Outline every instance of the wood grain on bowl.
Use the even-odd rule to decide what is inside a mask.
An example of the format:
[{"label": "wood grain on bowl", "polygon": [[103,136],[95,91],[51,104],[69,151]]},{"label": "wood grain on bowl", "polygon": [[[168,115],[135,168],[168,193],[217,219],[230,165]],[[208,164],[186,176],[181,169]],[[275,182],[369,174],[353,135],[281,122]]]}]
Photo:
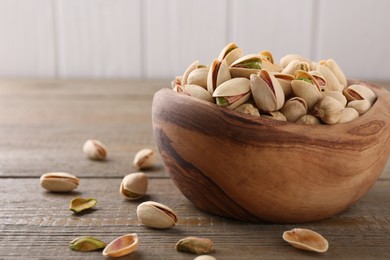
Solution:
[{"label": "wood grain on bowl", "polygon": [[302,125],[259,118],[237,112],[166,89],[161,90],[154,95],[152,117],[155,137],[163,161],[173,181],[185,196],[199,208],[208,212],[247,221],[264,221],[284,223],[295,223],[321,220],[333,216],[349,207],[365,194],[377,179],[383,170],[390,154],[390,93],[380,87],[360,82],[371,88],[378,96],[376,103],[366,114],[348,123],[332,125]]}]

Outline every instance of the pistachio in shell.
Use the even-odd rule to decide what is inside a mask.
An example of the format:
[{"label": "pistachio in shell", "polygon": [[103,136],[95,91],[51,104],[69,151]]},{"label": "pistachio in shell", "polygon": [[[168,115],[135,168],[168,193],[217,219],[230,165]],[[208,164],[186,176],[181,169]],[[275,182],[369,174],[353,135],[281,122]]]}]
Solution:
[{"label": "pistachio in shell", "polygon": [[344,107],[339,101],[334,98],[329,96],[325,96],[315,107],[316,114],[324,123],[329,124],[334,124],[338,122],[340,120]]},{"label": "pistachio in shell", "polygon": [[229,66],[230,73],[233,78],[240,77],[244,77],[249,79],[251,74],[255,74],[260,71],[263,67],[262,66],[262,60],[260,55],[250,54],[242,57],[238,59]]},{"label": "pistachio in shell", "polygon": [[120,257],[126,255],[127,255],[133,252],[137,249],[139,245],[139,241],[138,236],[136,233],[130,233],[132,234],[127,234],[119,237],[110,242],[105,248],[102,252],[103,256],[116,257]]},{"label": "pistachio in shell", "polygon": [[316,71],[317,71],[322,75],[325,80],[326,84],[324,87],[327,91],[343,91],[344,87],[344,86],[340,84],[340,83],[336,77],[333,73],[329,68],[325,66],[320,64],[319,66],[318,64]]},{"label": "pistachio in shell", "polygon": [[298,228],[294,228],[294,229],[284,232],[282,238],[287,242],[294,247],[299,249],[321,253],[328,251],[329,244],[327,240],[323,236],[316,232],[309,229]]},{"label": "pistachio in shell", "polygon": [[97,204],[97,200],[93,198],[84,198],[78,197],[73,199],[72,199],[69,206],[69,209],[75,213],[79,213],[86,210],[90,209],[96,205]]},{"label": "pistachio in shell", "polygon": [[258,109],[251,104],[249,103],[245,103],[234,109],[234,110],[242,113],[251,115],[255,116],[260,117],[260,114]]},{"label": "pistachio in shell", "polygon": [[309,110],[311,110],[314,106],[321,98],[322,96],[320,87],[314,77],[307,72],[301,70],[297,70],[295,74],[296,79],[291,82],[292,88],[295,95],[302,98],[306,101],[308,109]]},{"label": "pistachio in shell", "polygon": [[216,100],[217,105],[222,107],[226,107],[231,109],[235,109],[235,108],[249,100],[250,96],[250,81],[246,78],[240,77],[238,78],[234,78],[227,81],[223,83],[214,91],[213,96]]},{"label": "pistachio in shell", "polygon": [[371,105],[373,105],[376,99],[376,94],[369,88],[365,86],[357,84],[355,84],[348,86],[343,92],[346,97],[348,101],[359,100],[367,100],[369,101]]},{"label": "pistachio in shell", "polygon": [[339,120],[338,123],[346,123],[351,121],[359,117],[359,113],[354,108],[346,107],[343,111]]},{"label": "pistachio in shell", "polygon": [[308,115],[304,115],[296,121],[296,123],[301,124],[321,124],[321,122],[317,117],[313,115],[307,114]]},{"label": "pistachio in shell", "polygon": [[216,88],[217,88],[223,83],[231,79],[231,76],[226,60],[221,61],[217,59],[215,59],[212,63],[209,70],[207,80],[207,89],[211,95],[212,94],[213,94]]},{"label": "pistachio in shell", "polygon": [[155,165],[156,161],[155,154],[153,150],[148,148],[144,148],[146,149],[142,149],[135,154],[133,162],[133,165],[137,170],[151,168]]},{"label": "pistachio in shell", "polygon": [[329,68],[336,77],[340,85],[344,88],[347,86],[347,81],[346,77],[344,73],[336,62],[332,59],[328,59],[319,62],[320,64],[325,66]]},{"label": "pistachio in shell", "polygon": [[242,57],[243,53],[243,50],[237,46],[237,44],[233,42],[232,42],[228,44],[221,50],[221,51],[218,57],[218,60],[221,61],[225,60],[227,65],[229,66],[235,61],[241,57]]},{"label": "pistachio in shell", "polygon": [[173,210],[166,206],[160,203],[152,201],[146,201],[137,206],[137,214],[139,222],[144,225],[148,227],[159,229],[166,229],[175,226],[178,220],[176,215]]},{"label": "pistachio in shell", "polygon": [[134,200],[138,199],[142,197],[146,194],[148,185],[148,180],[147,175],[142,172],[138,172],[136,173],[132,173],[125,176],[122,181],[120,187],[120,192],[125,198],[130,200]]},{"label": "pistachio in shell", "polygon": [[80,180],[75,176],[71,174],[63,172],[49,172],[51,173],[46,173],[41,176],[40,179],[40,183],[41,187],[49,191],[54,192],[69,192],[77,188],[79,184]]},{"label": "pistachio in shell", "polygon": [[207,89],[207,79],[209,68],[203,67],[195,69],[193,71],[192,70],[188,76],[186,84],[189,85],[196,85],[200,86],[205,89]]},{"label": "pistachio in shell", "polygon": [[105,145],[101,142],[98,140],[94,139],[90,139],[86,141],[83,146],[83,151],[87,158],[91,159],[92,160],[105,160],[105,159],[107,156],[107,149]]},{"label": "pistachio in shell", "polygon": [[98,250],[106,247],[106,243],[100,240],[90,236],[83,236],[81,237],[76,238],[70,242],[69,247],[71,249],[75,251],[87,252],[92,251]]},{"label": "pistachio in shell", "polygon": [[294,97],[286,101],[284,105],[280,111],[286,117],[287,121],[294,122],[307,113],[307,106],[306,101],[302,98],[298,97]]},{"label": "pistachio in shell", "polygon": [[367,100],[363,99],[364,100],[353,100],[349,102],[348,101],[347,107],[352,108],[353,108],[361,115],[365,114],[371,107],[371,103]]},{"label": "pistachio in shell", "polygon": [[184,91],[187,95],[203,100],[214,103],[214,100],[209,91],[202,87],[197,85],[186,85]]},{"label": "pistachio in shell", "polygon": [[213,243],[210,239],[197,237],[190,236],[185,238],[181,239],[176,243],[175,247],[177,251],[193,253],[194,254],[205,254],[211,252],[213,249]]}]

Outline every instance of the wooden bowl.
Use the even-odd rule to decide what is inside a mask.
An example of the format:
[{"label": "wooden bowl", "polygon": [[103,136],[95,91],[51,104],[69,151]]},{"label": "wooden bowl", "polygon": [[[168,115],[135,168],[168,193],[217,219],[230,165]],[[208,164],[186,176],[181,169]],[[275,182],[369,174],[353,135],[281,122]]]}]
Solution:
[{"label": "wooden bowl", "polygon": [[377,94],[378,99],[371,109],[364,115],[348,123],[332,125],[302,125],[255,117],[217,106],[213,104],[163,88],[154,95],[152,115],[154,133],[161,157],[173,181],[185,196],[199,208],[207,212],[246,221],[262,221],[280,223],[295,223],[316,221],[331,217],[346,209],[367,193],[384,169],[390,154],[390,93],[384,89],[372,84],[355,81],[349,83],[365,84]]}]

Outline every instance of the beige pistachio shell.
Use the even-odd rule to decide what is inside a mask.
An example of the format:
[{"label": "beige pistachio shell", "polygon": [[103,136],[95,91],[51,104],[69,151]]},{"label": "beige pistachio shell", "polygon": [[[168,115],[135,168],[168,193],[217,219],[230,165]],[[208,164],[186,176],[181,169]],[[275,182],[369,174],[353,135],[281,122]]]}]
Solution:
[{"label": "beige pistachio shell", "polygon": [[261,117],[270,119],[280,121],[287,121],[286,117],[279,111],[271,111],[264,114],[261,114]]},{"label": "beige pistachio shell", "polygon": [[302,80],[293,80],[291,83],[293,91],[294,92],[296,96],[303,98],[306,102],[307,104],[308,110],[311,110],[317,102],[321,99],[322,95],[320,89],[312,75],[304,71],[297,71],[296,74],[296,78],[302,77],[309,78],[312,82],[312,83]]},{"label": "beige pistachio shell", "polygon": [[258,109],[251,104],[250,103],[246,103],[244,104],[243,104],[234,109],[234,110],[242,113],[251,115],[260,117],[260,114]]},{"label": "beige pistachio shell", "polygon": [[283,234],[283,239],[291,245],[299,249],[321,253],[328,251],[329,244],[327,240],[323,236],[316,232],[309,229],[295,228],[289,231],[285,231]]},{"label": "beige pistachio shell", "polygon": [[278,110],[283,106],[285,99],[284,92],[278,80],[269,71],[265,70],[261,70],[260,74],[255,74],[251,75],[250,80],[250,86],[253,98],[257,106],[260,110],[267,111],[274,111]]},{"label": "beige pistachio shell", "polygon": [[134,158],[133,162],[133,166],[137,169],[139,170],[142,169],[150,168],[154,166],[156,162],[155,154],[153,150],[151,149],[146,148],[137,152]]},{"label": "beige pistachio shell", "polygon": [[338,123],[346,123],[351,121],[359,117],[359,113],[354,108],[346,107],[343,111],[339,120]]},{"label": "beige pistachio shell", "polygon": [[96,205],[97,204],[97,200],[94,198],[85,198],[77,197],[73,199],[72,199],[70,203],[69,208],[70,210],[76,213],[79,213],[86,210],[90,209]]},{"label": "beige pistachio shell", "polygon": [[336,62],[332,59],[328,59],[328,60],[318,62],[323,65],[324,65],[330,69],[336,77],[341,85],[342,85],[344,89],[347,85],[347,81],[346,77],[344,73]]},{"label": "beige pistachio shell", "polygon": [[298,120],[300,118],[307,113],[307,106],[306,101],[302,98],[298,97],[294,97],[285,102],[285,103],[280,112],[286,117],[287,121],[294,122]]},{"label": "beige pistachio shell", "polygon": [[316,70],[322,75],[326,82],[325,89],[328,91],[343,91],[344,87],[344,86],[340,84],[338,80],[331,70],[327,67],[323,65],[319,64],[321,65],[318,65]]},{"label": "beige pistachio shell", "polygon": [[292,94],[292,90],[291,81],[295,79],[295,78],[293,75],[280,73],[273,73],[273,74],[280,84],[286,97],[290,96]]},{"label": "beige pistachio shell", "polygon": [[238,78],[233,78],[223,83],[214,91],[213,96],[214,97],[218,97],[235,96],[240,95],[246,93],[250,91],[250,81],[246,78],[240,77]]},{"label": "beige pistachio shell", "polygon": [[181,78],[183,77],[179,76],[176,76],[174,80],[171,81],[171,85],[172,89],[175,89],[176,86],[181,86]]},{"label": "beige pistachio shell", "polygon": [[208,255],[199,255],[201,256],[197,256],[197,257],[193,259],[196,260],[216,260],[216,258],[212,256]]},{"label": "beige pistachio shell", "polygon": [[259,52],[259,54],[264,62],[264,60],[267,60],[273,64],[274,64],[274,61],[272,53],[268,50],[263,50]]},{"label": "beige pistachio shell", "polygon": [[137,249],[139,245],[139,241],[138,236],[135,232],[131,234],[127,234],[119,237],[110,242],[105,248],[102,252],[103,256],[115,257],[119,257],[127,255],[133,252]]},{"label": "beige pistachio shell", "polygon": [[255,74],[260,71],[260,69],[256,69],[246,68],[240,67],[240,64],[249,61],[253,60],[259,62],[261,67],[262,62],[261,55],[249,54],[238,59],[229,66],[230,73],[233,78],[238,77],[244,77],[249,79],[251,74]]},{"label": "beige pistachio shell", "polygon": [[178,220],[176,215],[173,210],[163,204],[152,201],[148,201],[140,204],[137,208],[137,214],[139,222],[144,225],[148,227],[160,229],[164,229],[169,228],[175,226]]},{"label": "beige pistachio shell", "polygon": [[293,54],[289,54],[284,56],[280,59],[280,64],[282,68],[286,68],[289,63],[294,60],[296,60],[310,64],[312,62],[309,59],[301,55]]},{"label": "beige pistachio shell", "polygon": [[266,60],[262,60],[262,69],[265,69],[271,72],[275,72],[278,73],[282,72],[283,68],[278,64],[271,63],[270,61]]},{"label": "beige pistachio shell", "polygon": [[223,48],[218,57],[218,60],[221,61],[225,60],[228,66],[229,66],[235,61],[241,57],[242,57],[244,51],[235,44],[237,43],[231,42]]},{"label": "beige pistachio shell", "polygon": [[347,101],[346,97],[341,93],[343,92],[337,91],[326,91],[322,92],[322,97],[329,96],[333,97],[334,98],[340,102],[345,107],[347,105]]},{"label": "beige pistachio shell", "polygon": [[50,172],[52,173],[47,173],[42,175],[40,178],[40,183],[41,187],[49,191],[54,192],[69,192],[77,188],[79,184],[80,180],[75,176],[71,174],[63,172]]},{"label": "beige pistachio shell", "polygon": [[315,107],[316,114],[322,121],[323,122],[327,124],[335,124],[340,120],[344,107],[340,102],[332,97],[328,96],[323,97],[321,100]]},{"label": "beige pistachio shell", "polygon": [[365,114],[371,107],[372,106],[368,100],[355,100],[348,102],[347,107],[352,108],[353,108],[361,115]]},{"label": "beige pistachio shell", "polygon": [[226,107],[229,109],[235,109],[239,106],[243,104],[249,100],[251,95],[250,91],[249,93],[248,93],[244,95],[236,101],[231,104],[228,106]]},{"label": "beige pistachio shell", "polygon": [[181,80],[181,85],[184,86],[187,84],[187,80],[189,75],[193,70],[197,69],[199,65],[199,61],[197,60],[195,61],[189,65],[183,74]]},{"label": "beige pistachio shell", "polygon": [[281,73],[286,74],[295,75],[295,72],[298,70],[308,71],[310,70],[310,66],[307,62],[303,62],[298,60],[292,60],[281,72]]},{"label": "beige pistachio shell", "polygon": [[136,173],[132,173],[125,176],[122,181],[120,187],[120,192],[125,198],[130,200],[134,200],[138,199],[142,197],[147,193],[148,183],[148,179],[147,175],[142,172],[138,172]]},{"label": "beige pistachio shell", "polygon": [[209,71],[207,79],[207,89],[211,95],[213,93],[217,87],[226,81],[230,79],[231,79],[231,75],[226,60],[220,61],[216,58],[211,65]]},{"label": "beige pistachio shell", "polygon": [[190,96],[206,101],[214,103],[214,100],[209,91],[202,87],[197,85],[186,85],[185,88],[184,92]]},{"label": "beige pistachio shell", "polygon": [[318,118],[313,115],[307,114],[308,115],[304,115],[296,121],[296,123],[303,124],[321,124],[321,122]]},{"label": "beige pistachio shell", "polygon": [[326,85],[327,83],[325,77],[318,71],[309,71],[308,73],[314,77],[312,78],[315,78],[320,88],[320,89],[325,91],[326,89]]},{"label": "beige pistachio shell", "polygon": [[184,92],[183,88],[184,90],[184,86],[176,85],[173,89],[173,91],[180,93],[183,93]]},{"label": "beige pistachio shell", "polygon": [[107,149],[105,145],[101,142],[98,140],[94,139],[90,139],[86,141],[83,146],[83,151],[87,158],[91,159],[92,160],[103,160],[106,158],[107,154]]},{"label": "beige pistachio shell", "polygon": [[355,84],[348,86],[343,92],[346,97],[348,101],[358,100],[362,100],[364,99],[369,101],[371,105],[374,104],[374,103],[376,99],[376,94],[369,88],[365,86],[357,84]]},{"label": "beige pistachio shell", "polygon": [[190,73],[187,79],[187,85],[196,85],[200,86],[205,89],[207,89],[207,80],[209,69],[210,68],[198,68],[190,72]]}]

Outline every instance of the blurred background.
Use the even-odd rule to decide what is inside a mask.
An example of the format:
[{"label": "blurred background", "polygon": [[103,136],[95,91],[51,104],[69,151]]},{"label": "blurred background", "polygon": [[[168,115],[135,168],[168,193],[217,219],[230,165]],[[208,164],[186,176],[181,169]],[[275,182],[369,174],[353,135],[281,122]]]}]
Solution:
[{"label": "blurred background", "polygon": [[254,53],[267,49],[272,52],[276,60],[289,53],[297,53],[315,60],[332,58],[336,60],[349,78],[372,80],[390,80],[390,0],[294,0],[212,0],[31,0],[0,0],[0,77],[5,78],[132,78],[139,79],[172,78],[176,75],[180,75],[191,62],[197,59],[204,64],[210,64],[228,42],[234,41],[244,50],[245,54]]}]

